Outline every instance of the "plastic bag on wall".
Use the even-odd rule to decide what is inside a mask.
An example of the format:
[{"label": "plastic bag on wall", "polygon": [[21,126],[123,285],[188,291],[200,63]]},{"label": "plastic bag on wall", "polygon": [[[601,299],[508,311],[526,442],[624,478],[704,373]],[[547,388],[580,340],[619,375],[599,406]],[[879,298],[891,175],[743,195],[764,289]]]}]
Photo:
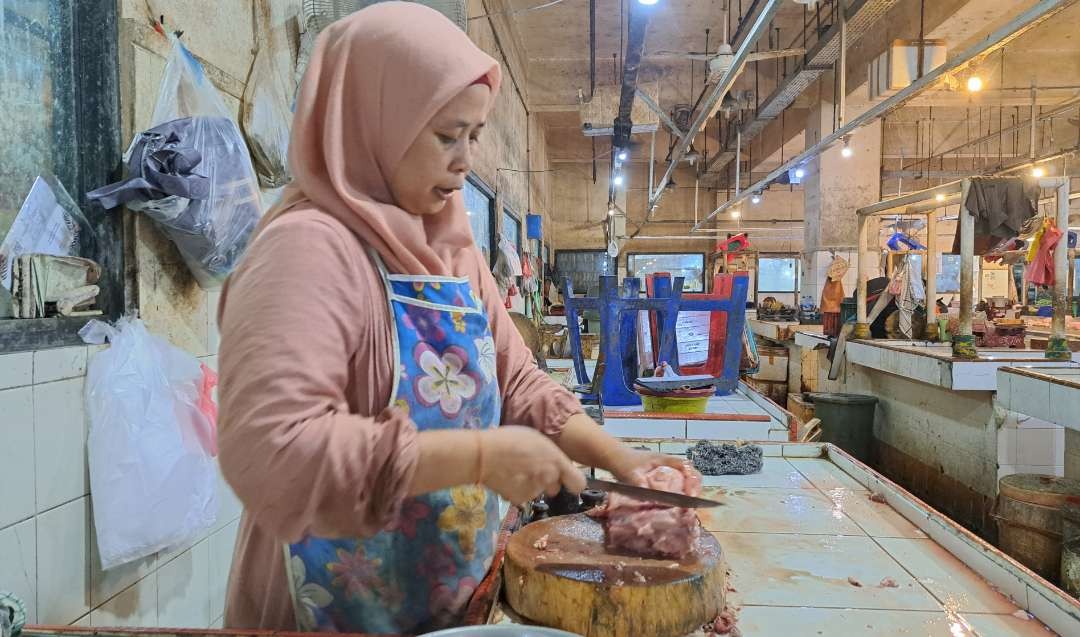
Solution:
[{"label": "plastic bag on wall", "polygon": [[272,189],[284,186],[290,179],[287,163],[287,156],[292,113],[290,107],[294,88],[291,84],[292,54],[287,42],[273,29],[268,29],[261,39],[244,92],[242,108],[241,125],[249,146],[260,184],[265,188]]},{"label": "plastic bag on wall", "polygon": [[201,65],[178,40],[174,40],[173,47],[167,62],[152,120],[153,127],[137,135],[124,157],[131,179],[99,189],[88,195],[109,209],[122,204],[150,215],[175,244],[201,287],[208,289],[220,286],[239,260],[262,213],[258,183],[243,136],[219,93],[206,76]]},{"label": "plastic bag on wall", "polygon": [[89,419],[88,456],[95,529],[103,569],[107,569],[194,541],[212,527],[217,515],[216,428],[216,409],[210,396],[216,377],[192,356],[148,332],[141,319],[122,318],[114,325],[92,320],[79,333],[87,343],[99,344],[109,340],[111,347],[94,355],[88,370],[85,399]]}]

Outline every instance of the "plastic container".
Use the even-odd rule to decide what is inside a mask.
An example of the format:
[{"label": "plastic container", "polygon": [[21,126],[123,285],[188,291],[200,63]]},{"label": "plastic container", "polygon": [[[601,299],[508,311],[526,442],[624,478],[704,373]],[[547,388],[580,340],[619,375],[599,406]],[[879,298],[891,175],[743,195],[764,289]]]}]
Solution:
[{"label": "plastic container", "polygon": [[873,396],[855,394],[833,393],[811,393],[810,398],[815,405],[814,410],[815,417],[821,420],[821,441],[836,445],[864,463],[870,463],[873,435],[873,429],[877,398]]}]

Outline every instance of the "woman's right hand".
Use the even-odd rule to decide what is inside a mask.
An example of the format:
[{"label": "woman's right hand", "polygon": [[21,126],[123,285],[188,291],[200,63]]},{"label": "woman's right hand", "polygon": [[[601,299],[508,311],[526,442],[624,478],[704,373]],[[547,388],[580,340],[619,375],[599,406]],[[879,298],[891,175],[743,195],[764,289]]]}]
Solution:
[{"label": "woman's right hand", "polygon": [[479,433],[479,482],[491,489],[513,504],[518,505],[538,497],[541,492],[554,497],[564,485],[569,491],[576,493],[585,488],[584,475],[555,443],[535,429],[519,426],[505,426]]}]

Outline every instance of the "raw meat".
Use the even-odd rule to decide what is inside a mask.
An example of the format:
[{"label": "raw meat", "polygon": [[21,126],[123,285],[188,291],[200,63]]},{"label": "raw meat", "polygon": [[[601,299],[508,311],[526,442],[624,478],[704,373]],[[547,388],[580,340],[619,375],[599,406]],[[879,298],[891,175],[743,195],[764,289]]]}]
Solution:
[{"label": "raw meat", "polygon": [[[700,534],[700,523],[694,510],[639,501],[629,497],[612,493],[606,508],[596,517],[603,518],[608,548],[649,557],[681,559],[691,553]],[[645,487],[696,496],[701,494],[701,475],[687,464],[681,471],[665,466],[654,468],[645,475]]]}]

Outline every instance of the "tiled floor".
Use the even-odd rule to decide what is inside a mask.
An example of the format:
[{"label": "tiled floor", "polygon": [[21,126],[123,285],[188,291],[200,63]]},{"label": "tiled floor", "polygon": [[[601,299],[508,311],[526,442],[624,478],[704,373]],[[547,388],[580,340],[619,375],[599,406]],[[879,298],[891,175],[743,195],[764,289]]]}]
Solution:
[{"label": "tiled floor", "polygon": [[737,612],[739,632],[745,637],[845,635],[960,637],[1046,637],[1053,634],[1035,619],[1031,619],[983,579],[886,504],[870,500],[871,493],[827,459],[766,457],[762,472],[754,475],[706,477],[705,496],[723,500],[726,506],[699,512],[704,528],[719,538],[730,570],[728,604]]}]

